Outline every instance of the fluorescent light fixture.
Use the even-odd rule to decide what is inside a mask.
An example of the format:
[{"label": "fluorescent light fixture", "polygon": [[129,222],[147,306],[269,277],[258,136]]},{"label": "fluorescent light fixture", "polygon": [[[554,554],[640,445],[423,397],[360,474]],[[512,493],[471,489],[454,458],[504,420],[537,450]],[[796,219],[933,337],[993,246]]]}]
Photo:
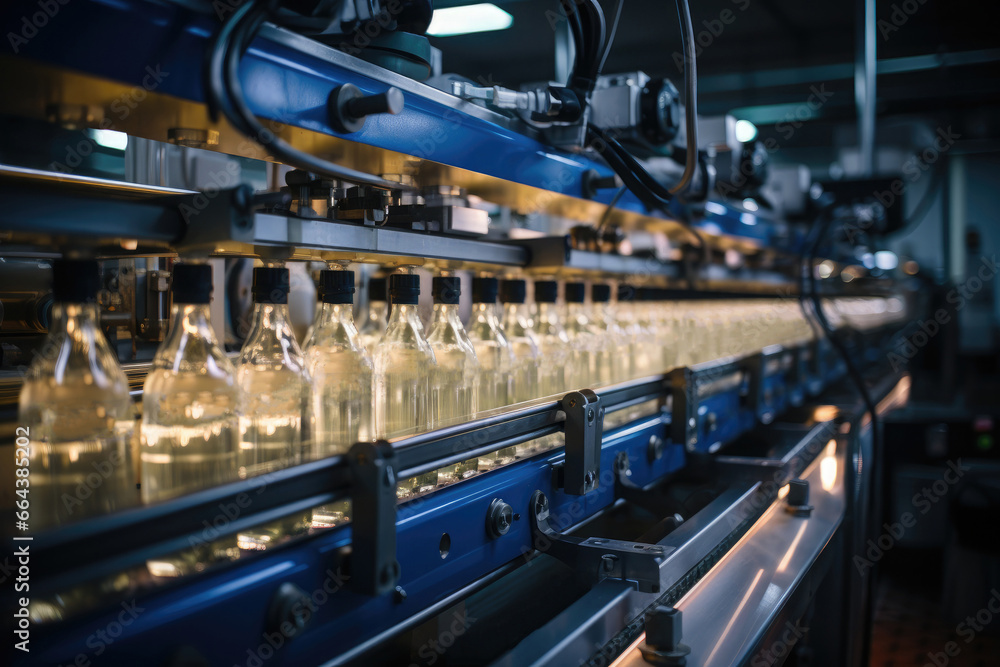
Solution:
[{"label": "fluorescent light fixture", "polygon": [[513,18],[510,14],[493,4],[487,3],[437,9],[433,12],[431,24],[426,32],[430,35],[440,37],[503,30],[509,28],[513,22]]},{"label": "fluorescent light fixture", "polygon": [[756,138],[758,131],[756,126],[751,122],[744,119],[736,120],[735,127],[735,136],[738,142],[744,143],[752,141]]},{"label": "fluorescent light fixture", "polygon": [[745,198],[743,201],[743,206],[747,211],[754,212],[758,211],[759,207],[757,203],[754,199],[750,198]]},{"label": "fluorescent light fixture", "polygon": [[895,269],[898,265],[898,257],[894,252],[886,250],[876,252],[874,257],[876,268],[887,271]]},{"label": "fluorescent light fixture", "polygon": [[753,226],[757,224],[757,220],[752,214],[748,213],[740,213],[740,221],[744,224],[749,226]]},{"label": "fluorescent light fixture", "polygon": [[128,140],[128,134],[112,130],[102,129],[89,129],[87,132],[91,139],[97,144],[104,147],[116,150],[125,150]]},{"label": "fluorescent light fixture", "polygon": [[712,213],[718,215],[726,215],[726,208],[720,204],[710,201],[705,203],[704,207],[707,212]]}]

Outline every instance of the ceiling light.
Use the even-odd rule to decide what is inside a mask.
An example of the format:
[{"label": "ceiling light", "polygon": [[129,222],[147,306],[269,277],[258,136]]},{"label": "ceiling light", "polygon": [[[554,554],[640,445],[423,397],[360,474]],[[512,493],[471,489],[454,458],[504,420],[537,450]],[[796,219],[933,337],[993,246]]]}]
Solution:
[{"label": "ceiling light", "polygon": [[744,119],[736,120],[735,127],[735,137],[737,141],[744,143],[752,141],[756,138],[758,131],[756,126],[751,122]]},{"label": "ceiling light", "polygon": [[97,144],[104,147],[116,150],[125,150],[128,140],[128,135],[122,132],[104,129],[89,129],[87,132],[91,139]]},{"label": "ceiling light", "polygon": [[433,12],[432,20],[426,34],[439,37],[502,30],[509,28],[513,22],[513,18],[510,14],[493,4],[486,3],[438,9]]}]

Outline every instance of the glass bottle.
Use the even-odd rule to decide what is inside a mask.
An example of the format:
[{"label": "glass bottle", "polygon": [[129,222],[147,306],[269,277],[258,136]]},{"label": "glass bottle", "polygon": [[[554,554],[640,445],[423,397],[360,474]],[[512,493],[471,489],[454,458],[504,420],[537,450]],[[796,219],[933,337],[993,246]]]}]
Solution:
[{"label": "glass bottle", "polygon": [[591,307],[587,313],[598,339],[599,348],[597,384],[606,386],[626,380],[630,369],[630,345],[624,330],[619,323],[616,310],[611,303],[611,285],[599,283],[591,286]]},{"label": "glass bottle", "polygon": [[[526,296],[526,280],[504,280],[500,287],[500,300],[504,305],[504,329],[514,354],[514,369],[512,375],[512,403],[528,401],[538,398],[541,394],[539,378],[542,361],[538,338],[533,328],[530,312],[525,304]],[[515,456],[528,456],[541,445],[537,440],[523,443],[515,446]],[[509,450],[501,450],[493,462],[486,462],[498,465],[510,462]]]},{"label": "glass bottle", "polygon": [[571,361],[571,350],[569,336],[563,324],[557,305],[557,283],[553,281],[536,281],[534,286],[537,309],[534,329],[537,334],[538,345],[541,358],[539,366],[539,379],[540,395],[544,397],[560,396],[575,387],[571,386],[575,378],[568,367]]},{"label": "glass bottle", "polygon": [[566,309],[565,328],[570,340],[572,353],[570,367],[573,379],[572,385],[574,389],[597,386],[610,374],[607,365],[607,358],[602,347],[602,343],[589,316],[584,302],[586,293],[585,284],[580,282],[566,282],[565,287]]},{"label": "glass bottle", "polygon": [[500,282],[495,278],[473,278],[473,307],[468,330],[468,338],[472,342],[480,368],[480,379],[478,401],[478,412],[486,411],[506,407],[511,401],[511,374],[513,367],[513,352],[496,311],[496,302]]},{"label": "glass bottle", "polygon": [[357,442],[374,440],[373,395],[373,361],[363,346],[353,318],[353,296],[355,292],[355,276],[353,272],[341,270],[323,270],[320,275],[320,304],[314,329],[305,349],[306,361],[313,383],[313,411],[316,416],[313,442],[306,458],[320,458],[345,453]]},{"label": "glass bottle", "polygon": [[[434,352],[424,337],[417,310],[420,288],[419,276],[408,272],[389,276],[389,294],[392,305],[386,333],[376,348],[373,358],[375,381],[375,420],[377,437],[385,439],[400,437],[426,430],[430,427],[430,378],[436,366]],[[400,480],[397,490],[401,498],[414,493],[428,490],[437,485],[437,472],[432,472],[415,478]]]},{"label": "glass bottle", "polygon": [[[468,333],[480,365],[479,399],[479,412],[503,408],[513,402],[513,371],[515,364],[513,349],[505,334],[496,310],[499,282],[496,278],[473,278],[473,310],[468,329]],[[479,458],[480,470],[513,461],[516,455],[515,447],[509,447]]]},{"label": "glass bottle", "polygon": [[289,269],[276,267],[256,267],[253,273],[253,307],[250,330],[244,343],[237,366],[237,381],[244,397],[244,410],[240,420],[239,477],[246,477],[268,472],[299,463],[303,453],[303,443],[309,439],[312,412],[310,408],[311,383],[304,355],[290,327],[288,311]]},{"label": "glass bottle", "polygon": [[[53,264],[53,320],[40,352],[30,364],[20,394],[17,436],[29,438],[28,467],[16,467],[25,471],[26,477],[14,476],[13,493],[27,488],[30,502],[28,525],[33,532],[134,506],[139,502],[133,459],[135,416],[126,377],[100,327],[96,297],[100,287],[98,263],[92,260],[56,260]],[[16,494],[15,502],[25,499]]]},{"label": "glass bottle", "polygon": [[417,310],[419,294],[419,276],[412,274],[393,274],[390,278],[390,295],[392,306],[386,333],[373,356],[375,377],[376,433],[379,438],[391,439],[427,430],[430,426],[429,378],[436,365],[434,353],[424,337]]},{"label": "glass bottle", "polygon": [[655,338],[650,330],[644,326],[637,310],[636,297],[637,289],[629,284],[619,284],[617,291],[617,315],[628,344],[629,378],[633,379],[665,372],[666,368],[659,368],[653,360],[656,343]]},{"label": "glass bottle", "polygon": [[387,279],[383,277],[374,277],[369,279],[368,288],[369,307],[367,315],[364,319],[359,330],[359,342],[367,351],[369,355],[373,354],[375,348],[387,329],[389,310],[387,296]]},{"label": "glass bottle", "polygon": [[212,267],[207,264],[176,264],[173,269],[171,323],[166,337],[155,354],[143,391],[143,418],[141,432],[142,495],[145,502],[157,501],[236,479],[239,424],[242,396],[236,381],[234,367],[219,345],[210,322],[209,306],[212,290]]},{"label": "glass bottle", "polygon": [[532,326],[532,321],[526,305],[526,280],[505,280],[500,284],[499,297],[504,309],[503,327],[505,335],[511,347],[514,364],[511,375],[510,404],[533,400],[539,397],[539,367],[541,360],[537,336]]}]

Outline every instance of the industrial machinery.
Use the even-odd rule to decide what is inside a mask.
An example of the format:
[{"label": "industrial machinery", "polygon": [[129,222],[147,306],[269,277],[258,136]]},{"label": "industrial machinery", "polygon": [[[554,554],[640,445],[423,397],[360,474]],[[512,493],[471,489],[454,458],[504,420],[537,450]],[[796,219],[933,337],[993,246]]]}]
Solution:
[{"label": "industrial machinery", "polygon": [[[442,73],[441,55],[423,37],[432,11],[429,2],[210,2],[195,0],[6,2],[0,13],[10,46],[0,57],[4,127],[0,150],[0,404],[8,554],[25,554],[31,590],[7,573],[3,593],[17,640],[14,665],[338,665],[801,664],[860,665],[872,584],[850,559],[871,535],[880,415],[906,401],[909,377],[884,352],[900,322],[919,305],[887,276],[865,270],[854,258],[887,215],[875,200],[841,199],[797,177],[785,180],[778,208],[764,207],[762,165],[740,177],[756,148],[700,137],[692,53],[683,82],[600,72],[611,39],[598,2],[565,6],[576,53],[568,80],[514,91]],[[149,440],[132,440],[140,500],[100,512],[82,511],[122,461],[74,465],[87,446],[61,460],[61,519],[45,518],[43,456],[62,457],[23,426],[23,382],[47,356],[44,333],[54,327],[52,277],[61,257],[100,260],[94,291],[100,329],[121,366],[146,430],[153,423],[147,380],[162,361],[178,304],[202,304],[222,350],[236,362],[257,305],[287,301],[289,326],[303,345],[317,299],[363,314],[386,297],[367,282],[389,274],[393,311],[455,305],[471,330],[471,302],[493,308],[501,278],[499,300],[530,325],[537,345],[552,312],[571,319],[565,338],[506,373],[555,368],[561,379],[451,419],[426,418],[405,433],[377,427],[358,442],[268,468],[241,467],[214,483],[156,496],[144,466],[159,464]],[[681,1],[683,44],[690,47],[691,14]],[[375,384],[395,369],[375,353]],[[714,184],[719,152],[725,162],[727,190]],[[314,419],[341,408],[333,399],[320,403]],[[702,119],[708,137],[728,120]],[[291,272],[254,273],[254,263]]]}]

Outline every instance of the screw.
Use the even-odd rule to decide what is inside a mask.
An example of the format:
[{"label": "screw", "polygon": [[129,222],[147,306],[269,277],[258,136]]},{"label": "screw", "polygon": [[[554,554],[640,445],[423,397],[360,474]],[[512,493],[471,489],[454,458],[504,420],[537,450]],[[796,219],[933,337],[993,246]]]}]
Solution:
[{"label": "screw", "polygon": [[396,603],[400,603],[404,601],[407,597],[406,591],[400,586],[396,586],[394,590],[393,598]]},{"label": "screw", "polygon": [[585,485],[588,487],[592,486],[595,482],[596,476],[593,471],[588,471],[585,475]]}]

